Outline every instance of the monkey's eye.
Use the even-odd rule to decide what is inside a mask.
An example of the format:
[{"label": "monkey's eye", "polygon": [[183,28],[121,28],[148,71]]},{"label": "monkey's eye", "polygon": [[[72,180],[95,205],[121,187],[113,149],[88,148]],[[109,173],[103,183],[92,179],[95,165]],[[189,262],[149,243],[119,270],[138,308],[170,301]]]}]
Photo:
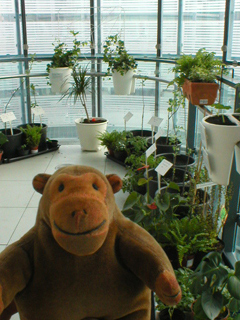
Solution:
[{"label": "monkey's eye", "polygon": [[93,183],[92,185],[95,190],[99,190],[98,186],[97,185]]},{"label": "monkey's eye", "polygon": [[61,183],[58,188],[59,192],[62,192],[64,189],[64,185],[65,184]]}]

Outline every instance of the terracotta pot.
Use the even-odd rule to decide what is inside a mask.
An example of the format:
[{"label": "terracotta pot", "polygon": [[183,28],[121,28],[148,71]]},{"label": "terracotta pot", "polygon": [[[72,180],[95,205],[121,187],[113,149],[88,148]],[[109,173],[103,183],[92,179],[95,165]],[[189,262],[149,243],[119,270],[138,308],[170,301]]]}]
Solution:
[{"label": "terracotta pot", "polygon": [[38,153],[38,146],[34,146],[36,147],[31,147],[30,149],[30,153],[33,154]]},{"label": "terracotta pot", "polygon": [[0,163],[1,165],[2,155],[3,157],[3,152],[4,151],[0,150]]},{"label": "terracotta pot", "polygon": [[192,82],[187,79],[186,79],[182,87],[183,91],[183,93],[187,98],[193,105],[210,105],[214,103],[216,99],[219,86],[217,83],[210,83]]}]

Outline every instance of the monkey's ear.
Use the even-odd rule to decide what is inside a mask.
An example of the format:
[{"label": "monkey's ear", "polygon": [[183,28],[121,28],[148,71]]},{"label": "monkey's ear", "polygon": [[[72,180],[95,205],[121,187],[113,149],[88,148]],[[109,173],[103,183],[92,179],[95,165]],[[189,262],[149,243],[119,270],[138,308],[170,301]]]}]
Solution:
[{"label": "monkey's ear", "polygon": [[116,193],[121,190],[122,186],[122,180],[118,175],[114,174],[109,174],[105,176],[107,177],[105,178],[107,178],[109,182],[112,187],[113,193]]},{"label": "monkey's ear", "polygon": [[35,176],[32,183],[35,190],[40,193],[42,194],[44,190],[45,186],[47,182],[51,176],[52,175],[46,174],[39,174]]}]

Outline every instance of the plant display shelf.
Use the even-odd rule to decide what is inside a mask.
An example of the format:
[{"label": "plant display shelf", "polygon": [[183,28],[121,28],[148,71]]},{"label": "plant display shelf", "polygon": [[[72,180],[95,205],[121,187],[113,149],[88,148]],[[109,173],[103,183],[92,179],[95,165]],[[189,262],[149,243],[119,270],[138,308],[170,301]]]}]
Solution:
[{"label": "plant display shelf", "polygon": [[34,154],[30,154],[23,156],[16,157],[12,158],[8,158],[2,159],[2,164],[9,163],[17,161],[22,160],[33,157],[47,153],[58,150],[60,146],[61,145],[57,145],[56,147],[50,149],[46,149],[38,152]]}]

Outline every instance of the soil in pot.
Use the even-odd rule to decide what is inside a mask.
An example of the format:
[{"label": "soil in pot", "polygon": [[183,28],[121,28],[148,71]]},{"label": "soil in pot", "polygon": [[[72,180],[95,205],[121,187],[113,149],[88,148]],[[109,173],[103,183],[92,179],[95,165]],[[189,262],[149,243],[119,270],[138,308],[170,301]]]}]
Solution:
[{"label": "soil in pot", "polygon": [[157,320],[185,320],[186,318],[184,312],[176,308],[174,309],[173,313],[172,318],[170,318],[169,309],[167,308],[162,310],[161,310],[159,314],[159,319]]},{"label": "soil in pot", "polygon": [[236,124],[231,121],[227,116],[223,115],[214,115],[216,116],[212,116],[206,119],[206,122],[217,125],[230,126],[236,126]]},{"label": "soil in pot", "polygon": [[[168,153],[174,153],[174,150],[177,146],[180,151],[181,144],[180,140],[177,139],[176,143],[174,144],[172,143],[172,139],[169,138],[165,136],[162,136],[158,138],[156,142],[157,150],[157,154]],[[152,144],[152,138],[150,137],[148,138],[147,139],[148,146],[149,148]]]},{"label": "soil in pot", "polygon": [[10,129],[7,129],[5,132],[5,129],[1,129],[1,133],[2,132],[7,135],[8,142],[5,143],[2,147],[3,153],[4,151],[3,158],[6,159],[10,159],[18,156],[17,152],[17,148],[21,146],[23,141],[23,134],[20,129],[15,128],[14,130],[13,128],[13,135],[11,135],[11,133]]}]

